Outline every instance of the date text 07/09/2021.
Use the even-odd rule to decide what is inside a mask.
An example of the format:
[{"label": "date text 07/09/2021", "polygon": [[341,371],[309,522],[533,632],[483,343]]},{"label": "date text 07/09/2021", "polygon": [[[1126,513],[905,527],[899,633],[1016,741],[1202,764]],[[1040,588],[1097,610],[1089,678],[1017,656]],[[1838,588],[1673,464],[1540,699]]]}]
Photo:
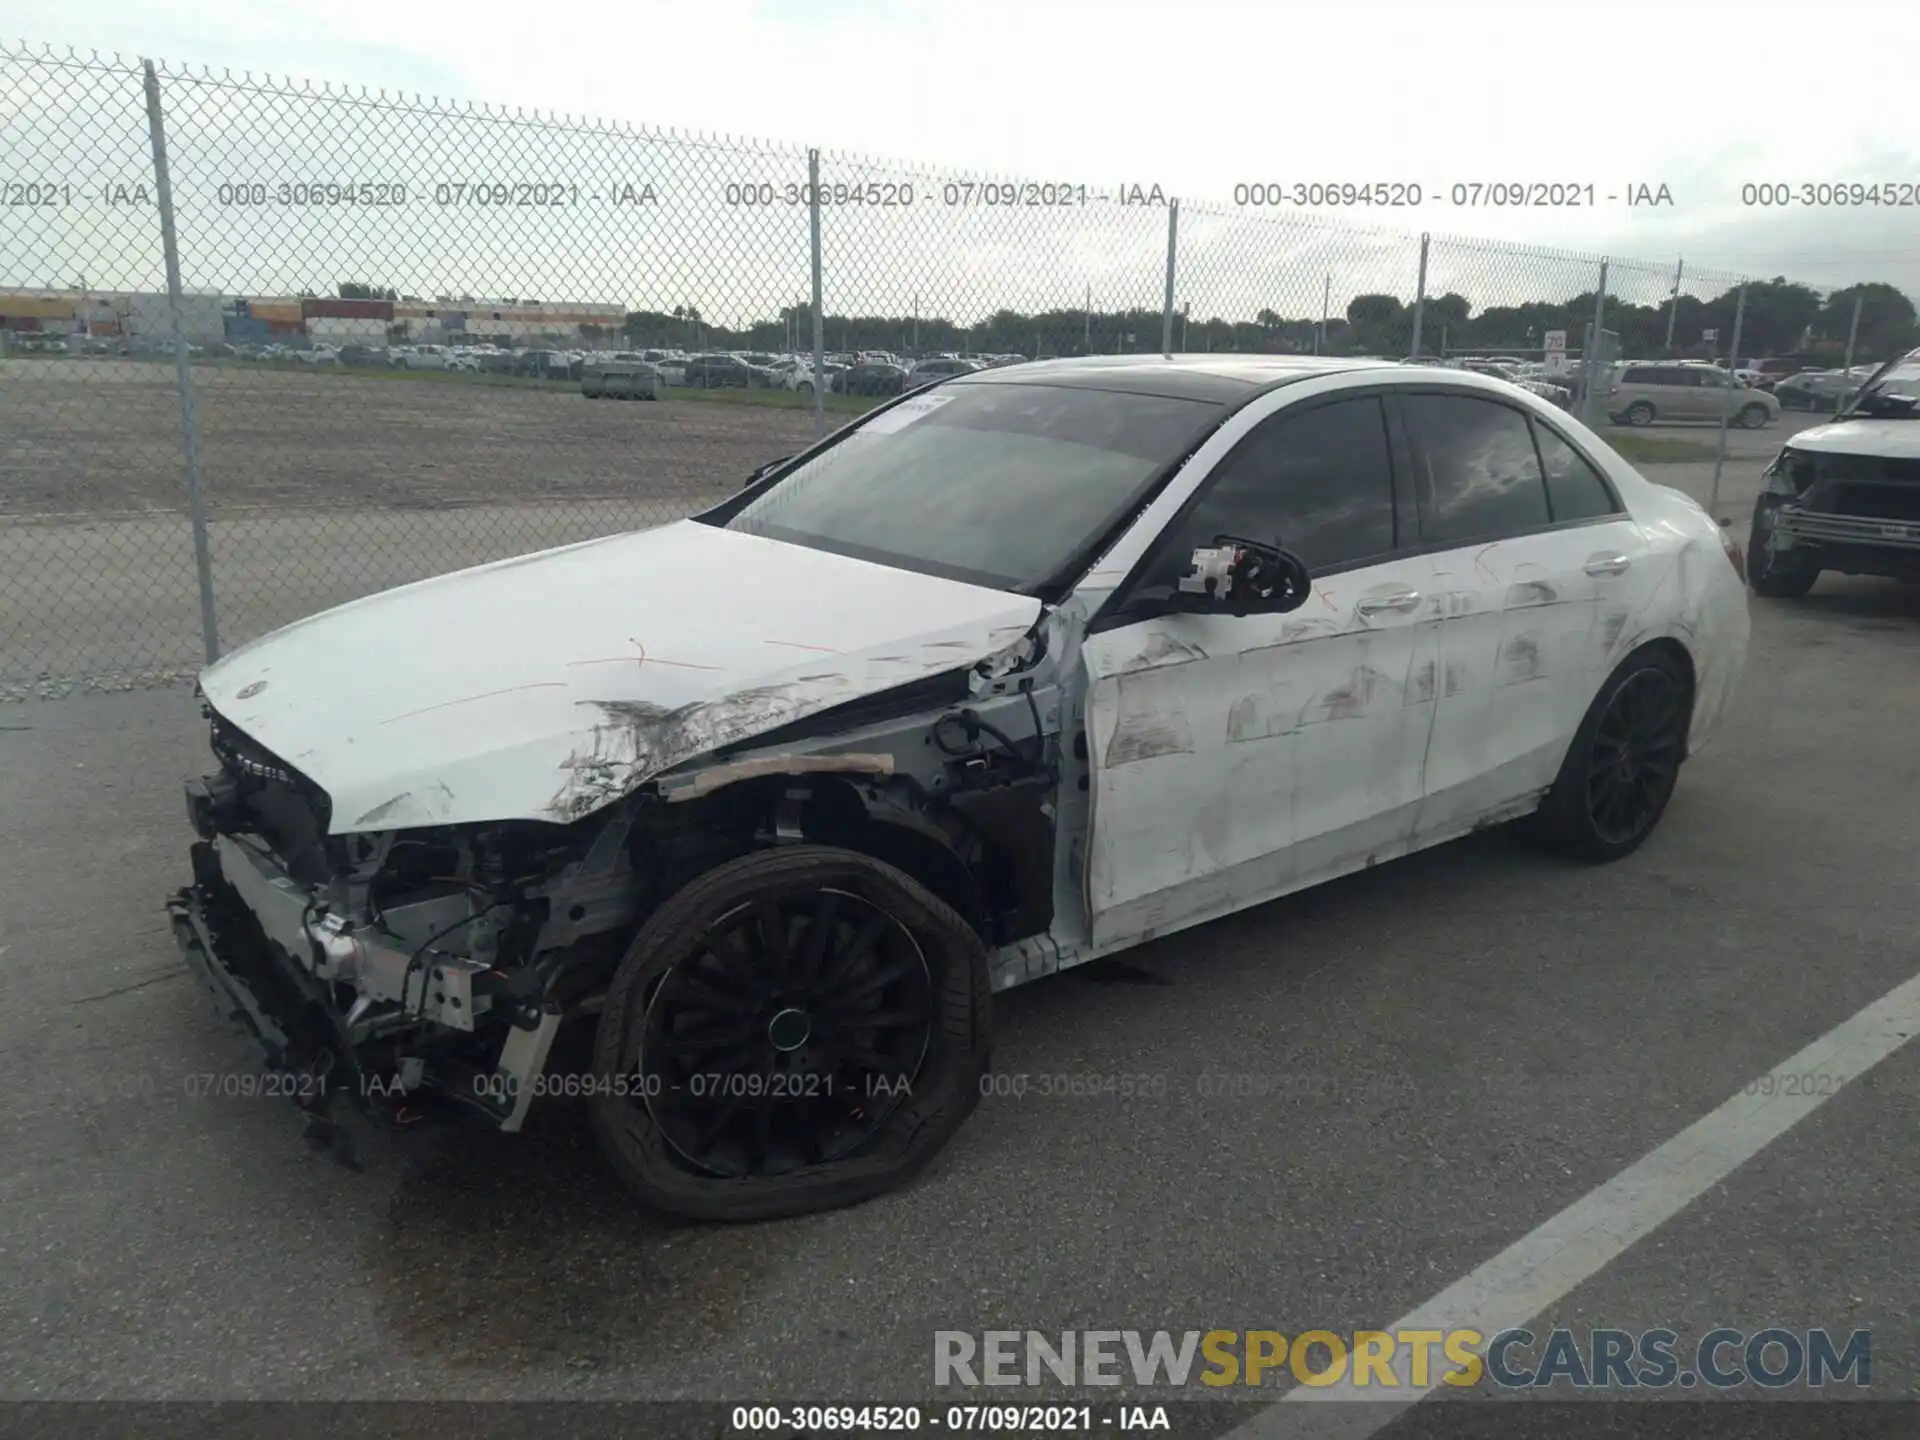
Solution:
[{"label": "date text 07/09/2021", "polygon": [[745,1405],[732,1407],[728,1433],[742,1435],[848,1433],[883,1433],[941,1431],[959,1434],[996,1434],[1029,1435],[1035,1433],[1083,1434],[1140,1431],[1170,1432],[1173,1428],[1166,1405],[1130,1404],[1106,1406],[1009,1403],[930,1406],[887,1404],[841,1405]]}]

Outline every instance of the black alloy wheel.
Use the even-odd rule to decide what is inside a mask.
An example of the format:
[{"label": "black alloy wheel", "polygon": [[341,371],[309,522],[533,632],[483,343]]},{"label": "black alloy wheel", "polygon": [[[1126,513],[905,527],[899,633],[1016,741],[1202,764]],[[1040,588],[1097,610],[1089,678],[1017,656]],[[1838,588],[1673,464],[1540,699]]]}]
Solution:
[{"label": "black alloy wheel", "polygon": [[1620,859],[1636,850],[1655,829],[1671,798],[1686,754],[1693,699],[1693,681],[1683,661],[1667,647],[1655,645],[1634,652],[1614,671],[1591,704],[1569,748],[1555,782],[1538,810],[1524,826],[1550,847],[1576,859],[1599,863]]},{"label": "black alloy wheel", "polygon": [[930,966],[914,937],[896,918],[843,888],[823,888],[744,902],[708,924],[694,953],[660,978],[648,1001],[635,1074],[645,1077],[640,1097],[668,1142],[688,1166],[720,1177],[769,1176],[840,1159],[876,1134],[917,1077],[931,1043],[935,1015]]},{"label": "black alloy wheel", "polygon": [[1633,673],[1615,690],[1595,732],[1587,766],[1586,803],[1593,830],[1610,846],[1635,844],[1653,827],[1674,787],[1684,749],[1684,691],[1668,669],[1652,666]]},{"label": "black alloy wheel", "polygon": [[598,1026],[590,1117],[607,1159],[636,1198],[660,1211],[700,1220],[752,1221],[853,1205],[904,1183],[936,1154],[977,1104],[988,1055],[991,985],[980,933],[915,878],[869,855],[835,847],[799,843],[758,851],[721,864],[683,886],[644,921],[615,973]]}]

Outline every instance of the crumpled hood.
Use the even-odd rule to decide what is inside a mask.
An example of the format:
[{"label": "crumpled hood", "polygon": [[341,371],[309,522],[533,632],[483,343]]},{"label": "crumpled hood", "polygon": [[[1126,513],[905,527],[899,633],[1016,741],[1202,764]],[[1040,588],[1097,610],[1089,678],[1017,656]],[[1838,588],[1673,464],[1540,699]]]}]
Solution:
[{"label": "crumpled hood", "polygon": [[1857,418],[1813,427],[1795,434],[1786,441],[1787,448],[1810,453],[1830,453],[1896,459],[1920,459],[1920,418],[1909,419]]},{"label": "crumpled hood", "polygon": [[1020,638],[1041,614],[1038,600],[686,521],[463,570],[347,603],[242,646],[201,674],[202,692],[216,711],[326,790],[332,803],[331,834],[522,818],[569,823],[674,766],[833,706],[986,658]]}]

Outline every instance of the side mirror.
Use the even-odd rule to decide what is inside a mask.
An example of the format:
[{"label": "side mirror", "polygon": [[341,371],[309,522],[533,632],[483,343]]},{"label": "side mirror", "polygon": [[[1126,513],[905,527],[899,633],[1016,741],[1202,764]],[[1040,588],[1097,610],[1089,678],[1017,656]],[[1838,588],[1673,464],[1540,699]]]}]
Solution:
[{"label": "side mirror", "polygon": [[1182,577],[1176,589],[1162,601],[1147,602],[1138,618],[1181,613],[1218,614],[1236,616],[1291,613],[1305,603],[1311,592],[1310,572],[1299,556],[1281,548],[1230,536],[1218,536],[1213,546],[1195,548],[1190,555],[1191,573]]}]

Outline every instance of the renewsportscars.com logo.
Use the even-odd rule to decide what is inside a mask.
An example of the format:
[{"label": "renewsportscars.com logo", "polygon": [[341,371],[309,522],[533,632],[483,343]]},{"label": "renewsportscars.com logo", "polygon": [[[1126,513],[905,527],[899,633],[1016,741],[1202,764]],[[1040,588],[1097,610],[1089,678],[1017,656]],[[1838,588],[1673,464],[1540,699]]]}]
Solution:
[{"label": "renewsportscars.com logo", "polygon": [[1750,1332],[1723,1326],[1687,1346],[1673,1329],[1626,1330],[1595,1328],[1583,1337],[1564,1327],[1539,1336],[1525,1329],[1507,1329],[1489,1337],[1471,1329],[1285,1333],[1271,1330],[1184,1332],[1126,1330],[934,1332],[934,1380],[939,1386],[1187,1386],[1258,1386],[1288,1379],[1307,1387],[1347,1386],[1360,1398],[1399,1388],[1472,1387],[1487,1379],[1503,1389],[1730,1389],[1750,1384],[1772,1389],[1871,1384],[1871,1331],[1853,1329],[1841,1341],[1823,1327],[1799,1331],[1776,1327]]}]

